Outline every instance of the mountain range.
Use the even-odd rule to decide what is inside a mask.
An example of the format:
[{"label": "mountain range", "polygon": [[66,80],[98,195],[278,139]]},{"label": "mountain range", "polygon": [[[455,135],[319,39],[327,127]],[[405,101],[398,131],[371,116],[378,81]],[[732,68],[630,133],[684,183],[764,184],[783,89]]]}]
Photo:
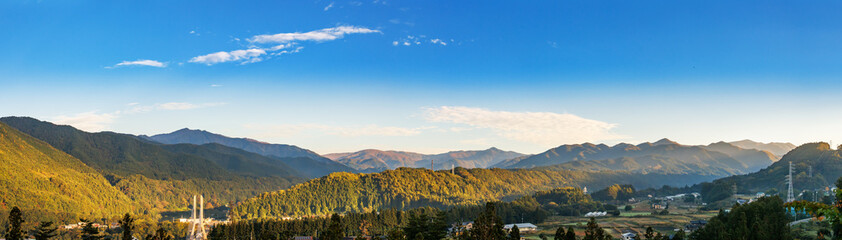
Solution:
[{"label": "mountain range", "polygon": [[337,153],[323,155],[326,157],[338,162],[354,168],[363,172],[375,172],[402,167],[418,167],[427,168],[433,165],[434,169],[449,169],[453,167],[476,168],[486,168],[505,160],[523,156],[525,154],[509,151],[504,151],[493,147],[485,150],[469,151],[455,151],[439,154],[423,154],[410,152],[392,151],[385,151],[369,149],[351,153]]},{"label": "mountain range", "polygon": [[[100,177],[106,179],[109,185],[131,199],[138,208],[153,212],[166,210],[185,209],[192,195],[202,193],[206,200],[206,205],[217,206],[234,203],[263,192],[283,189],[304,180],[296,170],[282,164],[273,164],[264,159],[257,159],[238,150],[218,145],[167,146],[142,140],[132,135],[108,132],[92,133],[81,131],[69,126],[57,125],[26,117],[0,117],[1,122],[29,136],[37,139],[77,159]],[[245,173],[255,168],[265,168],[277,171]],[[28,155],[16,152],[14,154]]]},{"label": "mountain range", "polygon": [[762,143],[749,140],[744,140],[729,142],[729,144],[745,149],[753,149],[770,152],[776,156],[781,157],[788,152],[797,147],[790,143],[773,142],[767,143]]},{"label": "mountain range", "polygon": [[302,173],[309,178],[320,177],[335,172],[354,172],[354,169],[321,156],[315,152],[292,145],[267,143],[247,138],[234,138],[202,130],[194,130],[185,128],[169,133],[150,136],[141,135],[137,137],[144,139],[164,144],[186,144],[201,145],[213,143],[239,149],[272,158]]},{"label": "mountain range", "polygon": [[551,169],[585,170],[592,171],[617,170],[639,172],[656,172],[674,174],[696,174],[720,176],[749,173],[758,170],[771,164],[779,158],[768,152],[752,149],[744,149],[722,142],[715,143],[705,146],[698,146],[682,145],[668,139],[662,139],[653,143],[646,142],[636,145],[622,143],[612,146],[588,143],[563,145],[538,154],[511,159],[499,163],[493,166],[503,168],[524,168],[545,167]]}]

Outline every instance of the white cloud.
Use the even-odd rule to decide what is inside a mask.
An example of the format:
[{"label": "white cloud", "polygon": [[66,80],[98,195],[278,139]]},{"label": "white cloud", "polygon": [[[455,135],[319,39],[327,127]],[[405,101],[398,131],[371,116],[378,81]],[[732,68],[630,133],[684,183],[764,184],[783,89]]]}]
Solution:
[{"label": "white cloud", "polygon": [[[428,39],[426,35],[412,36],[414,35],[409,35],[405,37],[392,42],[393,46],[405,45],[403,46],[421,45],[422,43],[426,43],[436,45],[447,46],[449,43],[445,40],[438,38],[432,38]],[[451,39],[450,40],[451,43],[455,42],[455,40]]]},{"label": "white cloud", "polygon": [[324,11],[327,11],[334,6],[334,2],[332,2],[324,8]]},{"label": "white cloud", "polygon": [[478,128],[490,129],[500,136],[519,141],[532,143],[547,147],[551,147],[569,143],[594,142],[608,140],[615,140],[625,138],[625,136],[616,134],[610,131],[618,125],[584,118],[571,114],[563,114],[548,112],[516,112],[494,111],[478,108],[451,106],[444,106],[436,108],[426,109],[427,121],[463,124]]},{"label": "white cloud", "polygon": [[149,60],[139,59],[141,60],[129,61],[124,61],[117,64],[109,68],[125,66],[148,66],[161,68],[166,67],[166,64],[158,61],[153,60]]},{"label": "white cloud", "polygon": [[250,48],[252,49],[238,50],[228,52],[222,51],[205,55],[199,56],[193,58],[188,62],[196,63],[200,63],[208,65],[211,65],[219,63],[235,61],[240,61],[243,63],[249,63],[258,62],[262,60],[261,56],[266,54],[266,50],[257,48]]},{"label": "white cloud", "polygon": [[269,55],[274,56],[299,52],[304,47],[298,47],[291,50],[286,50],[303,41],[328,41],[342,38],[348,34],[379,33],[379,30],[374,30],[362,27],[348,26],[340,26],[332,28],[328,28],[302,33],[298,32],[292,33],[287,33],[256,35],[247,40],[253,44],[247,49],[231,51],[222,51],[195,57],[189,60],[189,62],[210,65],[227,62],[239,62],[243,64],[258,62],[262,61]]},{"label": "white cloud", "polygon": [[284,137],[293,136],[301,134],[317,133],[329,135],[348,137],[371,136],[412,136],[420,134],[424,128],[404,128],[400,127],[371,125],[359,126],[335,126],[320,124],[281,124],[283,125],[265,126],[247,125],[244,127],[251,129],[257,129],[264,132],[264,137]]},{"label": "white cloud", "polygon": [[95,111],[91,111],[77,114],[70,116],[61,115],[54,118],[53,122],[57,124],[69,125],[82,130],[92,132],[96,132],[100,131],[107,130],[109,126],[117,116],[117,113],[105,113],[99,114]]},{"label": "white cloud", "polygon": [[209,86],[214,87],[221,87],[224,85],[218,84],[212,84]]},{"label": "white cloud", "polygon": [[335,40],[343,37],[347,34],[380,33],[380,31],[362,27],[348,26],[340,26],[338,27],[328,28],[301,33],[300,32],[290,33],[282,33],[269,35],[267,34],[255,36],[249,39],[250,42],[257,43],[285,43],[299,41],[326,41]]}]

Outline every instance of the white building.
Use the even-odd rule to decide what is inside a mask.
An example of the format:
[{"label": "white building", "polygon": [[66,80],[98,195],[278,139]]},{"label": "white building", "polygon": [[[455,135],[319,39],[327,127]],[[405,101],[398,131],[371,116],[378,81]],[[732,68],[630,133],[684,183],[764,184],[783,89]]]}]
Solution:
[{"label": "white building", "polygon": [[621,234],[621,239],[624,240],[635,240],[636,236],[636,234],[629,232]]},{"label": "white building", "polygon": [[515,224],[510,224],[504,225],[504,230],[509,231],[515,226],[517,226],[520,232],[528,232],[537,231],[537,226],[533,224],[529,223],[517,223]]}]

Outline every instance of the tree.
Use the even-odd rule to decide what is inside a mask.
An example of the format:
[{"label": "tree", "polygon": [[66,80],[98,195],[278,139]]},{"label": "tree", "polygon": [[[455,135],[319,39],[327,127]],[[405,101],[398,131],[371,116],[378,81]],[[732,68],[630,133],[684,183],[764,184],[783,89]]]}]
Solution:
[{"label": "tree", "polygon": [[405,235],[401,229],[402,228],[396,227],[393,228],[387,232],[386,239],[389,240],[404,240],[406,239]]},{"label": "tree", "polygon": [[633,206],[629,205],[626,205],[624,209],[626,211],[631,211],[633,210]]},{"label": "tree", "polygon": [[25,238],[25,233],[22,229],[21,226],[24,222],[21,211],[18,207],[13,207],[9,214],[8,221],[9,221],[6,234],[5,235],[6,240],[21,240]]},{"label": "tree", "polygon": [[587,227],[585,231],[585,236],[582,240],[598,240],[611,239],[611,236],[604,231],[598,224],[596,220],[592,217],[587,224]]},{"label": "tree", "polygon": [[330,221],[330,223],[326,232],[322,235],[324,237],[319,239],[330,240],[340,240],[343,236],[343,229],[341,219],[339,215],[335,213],[331,216]]},{"label": "tree", "polygon": [[503,229],[502,220],[497,215],[496,206],[493,202],[488,202],[484,211],[476,219],[470,232],[470,238],[478,240],[504,240],[506,235]]},{"label": "tree", "polygon": [[57,232],[57,227],[53,226],[53,222],[49,221],[42,221],[39,225],[35,230],[34,237],[37,240],[47,240],[57,235],[56,230]]},{"label": "tree", "polygon": [[672,240],[684,240],[685,238],[685,232],[682,230],[678,230],[673,236]]},{"label": "tree", "polygon": [[646,240],[652,240],[652,239],[654,236],[654,231],[652,227],[650,226],[646,228],[646,232],[645,232],[644,236]]},{"label": "tree", "polygon": [[122,239],[125,240],[131,240],[133,239],[134,221],[135,219],[131,217],[129,213],[126,213],[122,219],[119,222],[121,226],[122,232]]},{"label": "tree", "polygon": [[84,222],[84,226],[82,229],[82,234],[81,238],[84,240],[98,240],[103,238],[98,228],[94,226],[94,222],[93,224],[90,220],[84,219],[80,219],[80,221]]},{"label": "tree", "polygon": [[154,235],[148,235],[146,236],[146,240],[173,240],[173,236],[165,229],[163,227],[159,227],[155,232]]},{"label": "tree", "polygon": [[564,240],[576,240],[576,235],[574,230],[572,226],[570,226],[567,231],[565,237],[564,235]]},{"label": "tree", "polygon": [[509,239],[514,240],[520,240],[521,238],[519,228],[518,229],[517,225],[514,225],[511,230],[509,235]]},{"label": "tree", "polygon": [[556,230],[554,237],[555,240],[563,240],[565,235],[565,231],[563,227],[563,225]]}]

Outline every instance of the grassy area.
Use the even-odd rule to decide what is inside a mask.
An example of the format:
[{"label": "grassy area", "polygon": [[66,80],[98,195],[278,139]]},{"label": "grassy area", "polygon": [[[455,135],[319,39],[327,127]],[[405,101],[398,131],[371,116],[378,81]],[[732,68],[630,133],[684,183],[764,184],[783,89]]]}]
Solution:
[{"label": "grassy area", "polygon": [[[621,211],[621,216],[609,216],[596,218],[599,225],[615,237],[619,237],[624,232],[628,231],[644,233],[646,228],[650,226],[657,231],[663,234],[672,234],[675,229],[681,228],[693,220],[707,220],[716,215],[719,211],[699,211],[697,207],[684,205],[680,206],[671,206],[668,210],[671,214],[663,215],[652,215],[653,209],[650,209],[648,203],[635,203],[632,211]],[[583,237],[587,222],[589,218],[579,216],[575,217],[563,216],[551,216],[543,223],[537,224],[540,230],[538,232],[523,234],[528,239],[538,239],[539,234],[544,233],[550,240],[558,227],[563,226],[565,229],[572,226],[579,237]]]}]

